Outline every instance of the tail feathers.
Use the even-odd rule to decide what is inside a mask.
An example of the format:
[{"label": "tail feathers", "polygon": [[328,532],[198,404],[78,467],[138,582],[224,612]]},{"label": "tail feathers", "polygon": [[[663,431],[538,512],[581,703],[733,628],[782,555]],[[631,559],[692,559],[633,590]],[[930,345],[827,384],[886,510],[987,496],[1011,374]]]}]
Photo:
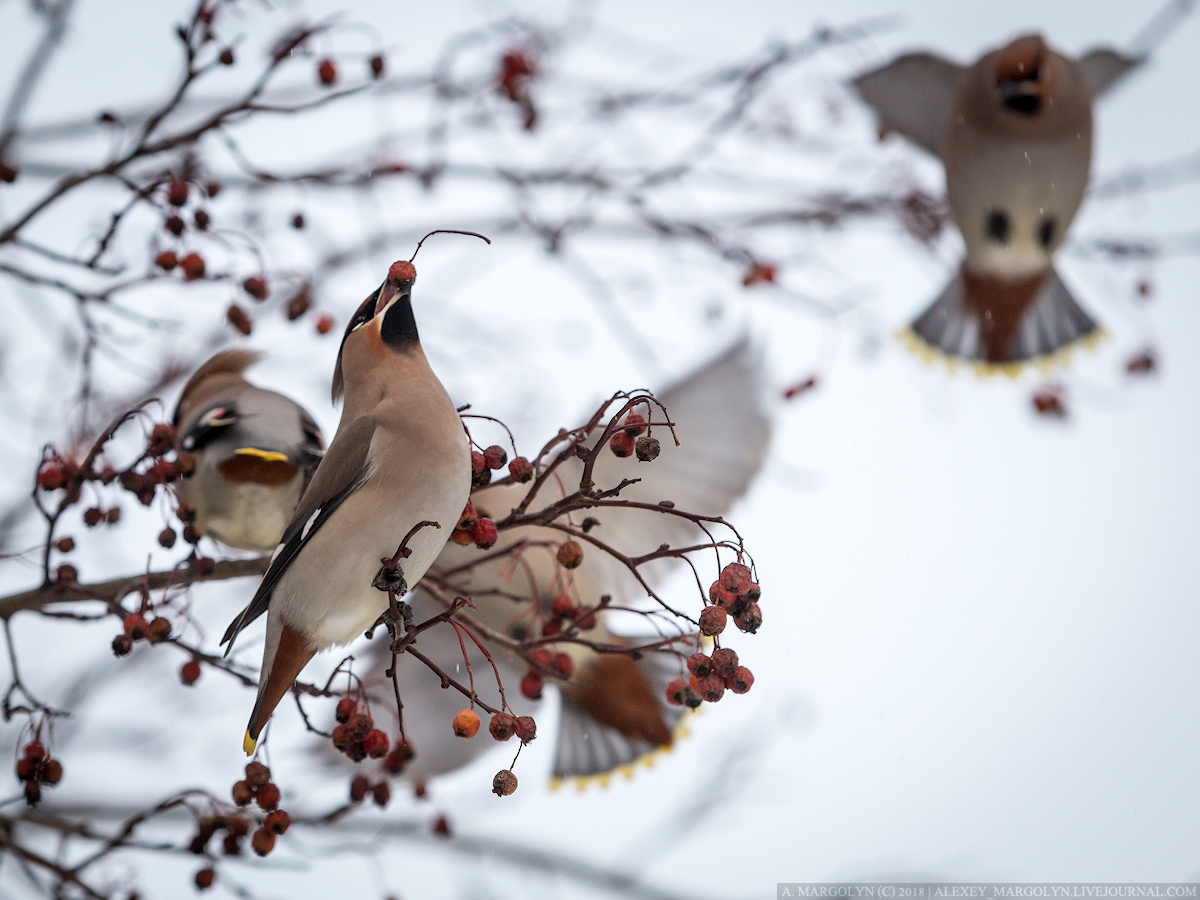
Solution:
[{"label": "tail feathers", "polygon": [[1030,280],[1008,282],[995,278],[976,276],[960,271],[938,298],[912,325],[912,334],[930,350],[952,357],[1005,368],[1048,357],[1079,341],[1098,335],[1099,327],[1078,304],[1054,270]]},{"label": "tail feathers", "polygon": [[291,688],[295,680],[309,660],[315,655],[316,649],[303,634],[283,623],[277,644],[272,655],[269,638],[264,658],[264,665],[260,680],[258,696],[247,726],[243,747],[247,755],[251,755],[254,751],[258,737],[280,700]]},{"label": "tail feathers", "polygon": [[673,652],[650,653],[638,662],[621,655],[604,655],[582,671],[565,691],[553,774],[555,779],[575,778],[582,788],[591,776],[605,781],[612,772],[624,768],[629,775],[635,762],[649,761],[656,753],[670,748],[685,708],[671,706],[665,699],[665,686],[681,672],[678,655]]}]

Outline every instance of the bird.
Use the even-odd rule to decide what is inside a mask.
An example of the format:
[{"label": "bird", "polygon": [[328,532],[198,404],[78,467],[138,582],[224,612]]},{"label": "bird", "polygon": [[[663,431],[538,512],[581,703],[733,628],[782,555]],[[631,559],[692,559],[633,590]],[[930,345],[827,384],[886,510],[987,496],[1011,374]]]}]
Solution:
[{"label": "bird", "polygon": [[931,357],[938,353],[974,362],[980,372],[1017,371],[1026,361],[1049,358],[1073,344],[1099,338],[1100,327],[1076,301],[1054,268],[1054,259],[1081,204],[1087,186],[1092,153],[1094,103],[1145,61],[1146,56],[1099,48],[1075,60],[1049,46],[1041,35],[1028,33],[986,54],[968,68],[930,53],[909,53],[852,81],[859,94],[878,115],[881,135],[894,131],[940,159],[945,169],[947,201],[965,244],[965,256],[950,283],[904,334],[915,348]]},{"label": "bird", "polygon": [[[743,338],[658,395],[675,425],[681,447],[664,440],[661,455],[650,464],[617,457],[601,446],[593,474],[597,486],[615,486],[624,477],[643,479],[621,491],[620,498],[655,503],[670,498],[683,511],[721,516],[746,491],[763,462],[770,434],[758,355],[749,341]],[[615,770],[631,771],[635,762],[649,759],[672,743],[685,709],[666,703],[665,686],[682,672],[682,658],[696,647],[644,653],[639,661],[622,654],[603,654],[565,641],[556,648],[571,657],[575,674],[558,682],[562,698],[551,783],[606,781]],[[561,543],[562,533],[541,526],[503,530],[500,543],[488,551],[448,542],[426,578],[451,594],[471,597],[475,608],[464,611],[487,628],[517,639],[536,635],[534,594],[541,599],[541,616],[549,616],[553,598],[564,592],[581,606],[593,606],[607,593],[616,605],[637,605],[647,594],[623,567],[591,547],[567,584],[546,542]],[[491,748],[491,740],[456,738],[449,723],[465,700],[456,690],[443,688],[418,659],[403,653],[396,660],[403,690],[404,720],[413,757],[402,774],[414,784],[463,767]],[[681,547],[705,537],[688,521],[664,515],[607,509],[587,511],[595,521],[588,532],[626,554],[645,553],[665,543]],[[437,626],[419,634],[414,646],[453,677],[463,677],[465,652],[479,693],[497,697],[489,662],[469,640],[462,646],[449,626]],[[485,642],[507,687],[506,698],[515,715],[529,715],[543,707],[513,688],[529,666],[494,642]],[[503,516],[527,494],[529,484],[500,484],[476,490],[471,497],[479,512]],[[391,689],[380,674],[392,663],[389,649],[376,643],[366,667],[368,690],[384,695]],[[603,613],[594,627],[580,635],[596,643],[631,646],[647,637],[621,634]],[[412,601],[415,622],[424,621],[446,609],[428,590],[417,588]],[[558,471],[568,493],[579,481],[584,463],[571,458]],[[531,542],[516,573],[498,553],[524,540]],[[645,567],[652,584],[661,583],[679,564],[665,559]],[[557,500],[559,488],[546,482],[529,508],[536,509]]]},{"label": "bird", "polygon": [[[458,410],[428,362],[421,345],[411,302],[416,271],[410,260],[393,263],[384,282],[366,298],[347,325],[335,365],[332,388],[333,402],[345,398],[339,427],[298,504],[252,600],[228,628],[222,640],[228,655],[238,634],[261,614],[267,613],[266,639],[257,697],[242,744],[247,755],[253,755],[263,726],[302,669],[318,651],[349,643],[374,625],[390,604],[387,589],[400,596],[417,583],[442,548],[468,501],[471,478],[470,446]],[[388,578],[380,562],[395,556],[406,535],[409,554]],[[417,527],[431,521],[439,527]]]},{"label": "bird", "polygon": [[182,449],[195,455],[195,472],[177,485],[178,499],[193,506],[197,530],[231,547],[265,552],[275,547],[325,450],[323,435],[312,416],[290,398],[252,385],[242,374],[261,359],[261,353],[237,348],[218,353],[201,365],[187,381],[175,408],[172,420]]}]

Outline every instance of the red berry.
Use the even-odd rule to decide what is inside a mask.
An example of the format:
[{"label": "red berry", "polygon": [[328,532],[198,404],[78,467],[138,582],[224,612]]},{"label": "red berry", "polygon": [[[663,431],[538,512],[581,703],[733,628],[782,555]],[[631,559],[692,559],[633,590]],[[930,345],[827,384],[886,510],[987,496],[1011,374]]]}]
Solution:
[{"label": "red berry", "polygon": [[293,216],[292,225],[294,229],[300,230],[305,227],[305,218],[301,213],[297,213]]},{"label": "red berry", "polygon": [[582,607],[578,607],[573,613],[575,625],[582,630],[589,630],[595,627],[598,621],[597,616],[594,610]]},{"label": "red berry", "polygon": [[43,490],[51,491],[60,489],[65,482],[65,478],[63,470],[56,466],[49,466],[39,471],[37,478],[37,486]]},{"label": "red berry", "polygon": [[238,304],[231,304],[227,311],[227,321],[238,331],[247,337],[251,333],[253,328],[252,321],[246,312]]},{"label": "red berry", "polygon": [[258,806],[264,810],[272,810],[276,808],[280,802],[281,796],[279,788],[272,783],[268,783],[257,789],[255,796],[255,800]]},{"label": "red berry", "polygon": [[179,180],[172,180],[169,184],[167,198],[170,204],[177,207],[185,205],[187,202],[189,194],[189,186],[187,182]]},{"label": "red berry", "polygon": [[711,674],[706,677],[699,679],[697,690],[702,699],[708,702],[716,702],[720,700],[724,693],[725,689],[725,682],[719,675]]},{"label": "red berry", "polygon": [[199,230],[206,231],[210,223],[210,218],[208,213],[205,210],[201,209],[195,212],[194,219],[196,225]]},{"label": "red berry", "polygon": [[559,564],[568,569],[575,569],[580,565],[583,559],[583,550],[579,543],[573,540],[566,540],[559,548],[556,554],[556,558]]},{"label": "red berry", "polygon": [[457,529],[464,529],[468,531],[479,517],[476,509],[472,503],[468,501],[464,509],[456,526]]},{"label": "red berry", "polygon": [[195,873],[194,880],[197,888],[201,890],[205,890],[211,887],[215,883],[216,873],[212,868],[204,868]]},{"label": "red berry", "polygon": [[737,694],[743,694],[749,691],[754,682],[754,677],[750,671],[744,667],[738,667],[733,675],[725,678],[725,686]]},{"label": "red berry", "polygon": [[632,412],[627,415],[624,424],[624,433],[632,437],[636,437],[642,434],[645,430],[646,421],[645,417],[636,412]]},{"label": "red berry", "polygon": [[752,601],[748,603],[743,611],[735,617],[735,623],[738,628],[744,632],[755,633],[762,624],[762,614],[759,605]]},{"label": "red berry", "polygon": [[36,776],[38,765],[34,760],[24,758],[17,761],[16,768],[16,773],[19,780],[24,781],[30,780]]},{"label": "red berry", "polygon": [[121,512],[119,507],[109,508],[107,512],[106,517],[108,524],[115,524],[120,520]]},{"label": "red berry", "polygon": [[471,738],[475,736],[479,729],[480,725],[480,719],[477,713],[469,709],[463,709],[458,712],[454,718],[452,724],[453,730],[455,735],[462,738]]},{"label": "red berry", "polygon": [[184,256],[180,262],[181,267],[186,280],[191,281],[203,278],[206,270],[205,261],[199,254],[193,252]]},{"label": "red berry", "polygon": [[369,715],[363,714],[358,714],[353,717],[348,724],[353,738],[355,740],[361,741],[366,739],[367,737],[375,728],[373,720]]},{"label": "red berry", "polygon": [[23,753],[24,758],[37,762],[46,758],[47,754],[44,745],[37,741],[32,741],[25,746]]},{"label": "red berry", "polygon": [[171,233],[177,237],[181,235],[185,228],[185,224],[182,218],[177,215],[171,215],[165,221],[165,228]]},{"label": "red berry", "polygon": [[115,656],[120,657],[127,655],[132,650],[133,642],[131,638],[123,633],[113,638],[112,649]]},{"label": "red berry", "polygon": [[83,515],[83,520],[88,527],[94,527],[100,523],[105,517],[104,511],[97,507],[92,507],[85,511]]},{"label": "red berry", "polygon": [[569,679],[574,672],[574,663],[572,659],[568,654],[559,652],[554,655],[552,663],[552,667],[556,674],[565,679]]},{"label": "red berry", "polygon": [[26,801],[29,806],[36,806],[41,798],[41,790],[39,785],[35,780],[25,781],[24,792]]},{"label": "red berry", "polygon": [[440,816],[433,824],[432,829],[435,834],[448,837],[450,834],[450,828],[448,820],[445,816]]},{"label": "red berry", "polygon": [[487,467],[486,460],[483,453],[478,451],[472,450],[471,455],[471,462],[473,475],[481,475]]},{"label": "red berry", "polygon": [[533,479],[533,468],[529,460],[519,455],[509,462],[508,466],[510,475],[514,481],[521,483],[526,483]]},{"label": "red berry", "polygon": [[559,616],[569,616],[574,609],[574,603],[568,595],[564,594],[560,594],[551,602],[551,609],[553,613]]},{"label": "red berry", "polygon": [[336,83],[338,75],[336,64],[330,59],[325,59],[319,62],[317,71],[318,77],[322,85],[327,86],[332,86]]},{"label": "red berry", "polygon": [[231,792],[234,803],[239,807],[245,807],[253,800],[254,792],[248,781],[241,780],[233,784]]},{"label": "red berry", "polygon": [[541,630],[542,637],[552,637],[560,634],[562,630],[562,620],[555,618],[543,622]]},{"label": "red berry", "polygon": [[371,732],[363,742],[363,747],[368,756],[372,758],[380,758],[384,756],[388,753],[390,745],[389,739],[383,731],[376,729]]},{"label": "red berry", "polygon": [[11,183],[15,180],[19,173],[19,169],[11,164],[0,162],[0,181],[7,183]]},{"label": "red berry", "polygon": [[355,776],[351,781],[350,792],[350,797],[353,802],[361,802],[364,798],[370,789],[370,785],[366,776],[360,774]]},{"label": "red berry", "polygon": [[75,545],[72,537],[63,537],[56,542],[55,546],[58,551],[64,553],[70,552],[74,549]]},{"label": "red berry", "polygon": [[201,665],[195,660],[191,660],[183,665],[180,670],[180,677],[183,684],[189,686],[193,685],[199,678],[201,674]]},{"label": "red berry", "polygon": [[511,770],[506,769],[498,772],[494,778],[492,791],[497,795],[502,797],[510,795],[517,789],[518,781],[515,775]]},{"label": "red berry", "polygon": [[44,765],[39,780],[44,783],[51,785],[57,784],[61,780],[63,773],[63,767],[57,760],[51,759],[47,759]]},{"label": "red berry", "polygon": [[737,563],[730,563],[721,571],[721,586],[727,591],[733,594],[743,594],[752,581],[751,572],[747,566]]},{"label": "red berry", "polygon": [[739,665],[737,653],[733,650],[729,648],[718,648],[712,655],[712,662],[713,670],[723,678],[727,678],[733,675],[736,671]]},{"label": "red berry", "polygon": [[332,330],[335,323],[333,317],[328,314],[323,314],[316,320],[315,327],[317,332],[321,335],[327,334]]},{"label": "red berry", "polygon": [[169,620],[164,617],[156,616],[149,624],[147,632],[147,636],[151,643],[158,643],[169,639],[171,632],[171,624]]},{"label": "red berry", "polygon": [[380,55],[373,56],[369,63],[371,73],[373,79],[378,79],[383,75],[385,64],[384,58]]},{"label": "red berry", "polygon": [[269,293],[267,283],[264,277],[260,275],[247,277],[243,283],[243,288],[245,292],[255,299],[261,301],[266,299]]},{"label": "red berry", "polygon": [[256,761],[252,761],[246,765],[245,769],[246,779],[250,786],[256,790],[268,784],[270,780],[270,770],[263,764]]},{"label": "red berry", "polygon": [[340,723],[348,723],[357,711],[357,706],[354,700],[350,698],[344,698],[337,703],[335,718]]},{"label": "red berry", "polygon": [[609,445],[614,455],[620,458],[626,458],[633,454],[634,450],[634,438],[624,431],[619,431],[610,438]]},{"label": "red berry", "polygon": [[155,264],[165,271],[170,271],[174,269],[178,262],[176,254],[172,251],[167,250],[158,253],[155,259]]},{"label": "red berry", "polygon": [[687,667],[690,673],[701,679],[711,674],[713,670],[713,663],[709,656],[701,652],[696,652],[689,656],[687,660]]},{"label": "red berry", "polygon": [[483,453],[485,463],[489,469],[497,470],[503,467],[507,461],[507,455],[505,450],[501,447],[497,445],[492,445],[485,449]]},{"label": "red berry", "polygon": [[251,840],[251,844],[255,853],[260,856],[265,856],[269,854],[274,847],[275,841],[275,834],[265,828],[259,828],[254,834]]},{"label": "red berry", "polygon": [[523,744],[528,744],[536,738],[537,732],[536,722],[531,716],[521,716],[516,719],[514,730],[517,736]]},{"label": "red berry", "polygon": [[668,702],[674,705],[683,705],[684,701],[684,693],[687,688],[686,682],[681,678],[676,678],[667,685],[665,693]]},{"label": "red berry", "polygon": [[147,636],[149,626],[145,619],[141,614],[133,613],[126,616],[123,621],[123,626],[126,634],[134,640],[140,640]]},{"label": "red berry", "polygon": [[224,48],[219,57],[220,62],[224,65],[228,66],[232,66],[235,61],[234,54],[230,48]]},{"label": "red berry", "polygon": [[333,729],[331,736],[334,747],[340,751],[346,751],[354,741],[352,732],[348,724],[340,724]]},{"label": "red berry", "polygon": [[540,699],[542,695],[543,682],[543,678],[540,672],[531,669],[522,679],[520,683],[520,691],[527,698],[535,700]]},{"label": "red berry", "polygon": [[476,520],[471,527],[470,534],[472,540],[479,549],[486,550],[493,546],[498,538],[498,532],[496,524],[492,519],[484,517]]},{"label": "red berry", "polygon": [[719,606],[712,606],[704,609],[699,618],[699,627],[701,634],[708,636],[714,636],[723,632],[726,626],[727,618],[726,610]]},{"label": "red berry", "polygon": [[390,785],[385,781],[381,781],[376,784],[372,790],[374,802],[381,807],[385,807],[390,799]]},{"label": "red berry", "polygon": [[263,826],[275,834],[280,835],[284,834],[290,826],[290,817],[288,813],[282,810],[277,809],[267,814],[263,821]]},{"label": "red berry", "polygon": [[492,737],[498,741],[506,741],[511,738],[515,730],[516,721],[514,717],[506,713],[501,712],[492,716],[489,725],[489,731]]},{"label": "red berry", "polygon": [[77,570],[73,565],[67,564],[60,564],[56,570],[56,582],[60,584],[73,584],[78,582],[78,574]]},{"label": "red berry", "polygon": [[398,738],[396,745],[390,753],[384,758],[383,765],[384,770],[393,775],[400,774],[406,765],[416,755],[409,744]]},{"label": "red berry", "polygon": [[169,549],[175,544],[177,537],[176,531],[167,526],[158,536],[158,543],[165,548]]},{"label": "red berry", "polygon": [[548,669],[552,666],[553,654],[548,648],[541,647],[530,651],[530,657],[531,663],[536,667],[540,669]]}]

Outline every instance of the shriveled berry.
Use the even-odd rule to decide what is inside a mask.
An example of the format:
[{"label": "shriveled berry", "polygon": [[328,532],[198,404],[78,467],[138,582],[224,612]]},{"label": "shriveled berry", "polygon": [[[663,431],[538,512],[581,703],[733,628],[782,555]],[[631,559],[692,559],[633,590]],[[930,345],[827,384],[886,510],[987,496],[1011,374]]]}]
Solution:
[{"label": "shriveled berry", "polygon": [[451,533],[450,540],[461,546],[466,546],[473,543],[470,530],[456,529]]},{"label": "shriveled berry", "polygon": [[332,86],[336,83],[338,76],[337,67],[333,60],[327,58],[320,61],[317,68],[317,72],[320,83],[324,86]]},{"label": "shriveled berry", "polygon": [[748,567],[739,563],[730,563],[722,570],[720,579],[722,587],[727,591],[733,594],[743,594],[752,582],[752,576]]},{"label": "shriveled berry", "polygon": [[723,647],[714,651],[712,655],[712,660],[713,670],[719,675],[724,678],[729,677],[735,673],[739,664],[737,653],[730,648]]},{"label": "shriveled berry", "polygon": [[130,653],[133,646],[133,642],[131,638],[124,634],[119,634],[112,640],[112,649],[115,656],[120,657],[124,656]]},{"label": "shriveled berry", "polygon": [[515,775],[511,770],[506,769],[498,772],[494,777],[492,791],[498,796],[508,796],[515,792],[518,785],[518,781]]},{"label": "shriveled berry", "polygon": [[123,625],[126,634],[134,640],[139,640],[145,638],[148,633],[148,624],[143,616],[137,613],[131,613],[124,618]]},{"label": "shriveled berry", "polygon": [[373,720],[369,715],[363,714],[358,714],[353,717],[348,724],[354,740],[365,740],[368,735],[374,730],[374,724]]},{"label": "shriveled berry", "polygon": [[178,207],[186,204],[189,196],[189,184],[185,181],[174,179],[168,183],[167,199],[170,204]]},{"label": "shriveled berry", "polygon": [[149,624],[147,631],[147,637],[151,643],[158,643],[167,640],[170,636],[172,627],[170,621],[164,617],[156,616]]},{"label": "shriveled berry", "polygon": [[231,791],[233,802],[240,807],[245,807],[254,799],[254,791],[248,781],[244,780],[240,780],[233,784]]},{"label": "shriveled berry", "polygon": [[197,888],[201,890],[205,890],[212,887],[216,879],[216,872],[211,868],[205,868],[196,872],[194,879]]},{"label": "shriveled berry", "polygon": [[271,782],[259,788],[255,793],[255,801],[258,806],[264,810],[272,810],[276,808],[280,802],[281,796],[279,788]]},{"label": "shriveled berry", "polygon": [[646,418],[638,412],[630,412],[627,416],[624,423],[624,432],[631,437],[636,437],[640,435],[645,431]]},{"label": "shriveled berry", "polygon": [[686,682],[682,678],[678,678],[671,681],[667,686],[665,692],[667,701],[673,705],[683,705],[684,701],[684,693],[687,688]]},{"label": "shriveled berry", "polygon": [[176,254],[171,250],[159,252],[155,258],[155,264],[165,271],[171,271],[177,266],[178,262]]},{"label": "shriveled berry", "polygon": [[505,466],[507,462],[507,454],[505,450],[498,445],[491,445],[483,451],[483,454],[486,466],[490,469],[497,470]]},{"label": "shriveled berry", "polygon": [[273,850],[276,839],[275,834],[266,828],[259,828],[255,832],[251,840],[251,845],[255,853],[260,856],[266,856]]},{"label": "shriveled berry", "polygon": [[48,759],[45,763],[39,776],[39,780],[43,783],[50,785],[55,785],[61,780],[63,773],[63,767],[59,761],[52,759]]},{"label": "shriveled berry", "polygon": [[340,751],[346,751],[354,741],[353,734],[349,725],[344,723],[335,727],[332,732],[331,736],[334,747]]},{"label": "shriveled berry", "polygon": [[492,737],[498,741],[506,741],[510,739],[514,733],[516,721],[514,717],[506,713],[501,712],[492,716],[489,725],[489,731]]},{"label": "shriveled berry", "polygon": [[263,821],[263,826],[275,834],[280,835],[284,834],[290,826],[290,817],[288,813],[282,810],[277,809],[267,814]]},{"label": "shriveled berry", "polygon": [[619,431],[610,438],[609,446],[614,455],[620,458],[626,458],[633,454],[635,445],[634,438],[624,431]]},{"label": "shriveled berry", "polygon": [[244,280],[243,287],[246,293],[255,299],[261,301],[266,299],[269,294],[267,283],[264,277],[260,275],[255,275]]},{"label": "shriveled berry", "polygon": [[390,744],[388,737],[382,730],[376,729],[371,732],[363,742],[363,748],[369,757],[374,758],[380,758],[384,756],[389,752]]},{"label": "shriveled berry", "polygon": [[252,761],[246,765],[245,770],[246,780],[252,788],[256,790],[268,784],[270,780],[270,771],[268,767],[257,761]]},{"label": "shriveled berry", "polygon": [[361,802],[370,790],[370,783],[366,776],[360,774],[355,776],[351,781],[350,790],[350,797],[353,802]]},{"label": "shriveled berry", "polygon": [[761,596],[761,588],[757,583],[751,582],[747,588],[744,595],[746,599],[753,601],[758,601]]},{"label": "shriveled berry", "polygon": [[201,675],[201,667],[198,661],[192,660],[182,664],[180,671],[180,678],[182,683],[187,686],[194,685]]},{"label": "shriveled berry", "polygon": [[374,55],[369,62],[369,67],[371,72],[372,78],[376,80],[382,76],[384,72],[385,64],[384,58],[380,55]]},{"label": "shriveled berry", "polygon": [[516,719],[514,730],[517,736],[523,744],[527,744],[533,741],[537,735],[537,728],[535,720],[529,716],[521,716]]},{"label": "shriveled berry", "polygon": [[184,256],[180,262],[181,267],[186,280],[191,281],[200,279],[204,277],[206,269],[206,265],[204,259],[197,253],[193,252]]},{"label": "shriveled berry", "polygon": [[698,678],[703,678],[711,674],[713,670],[713,662],[709,656],[701,652],[696,652],[689,656],[687,660],[687,667],[690,673]]},{"label": "shriveled berry", "polygon": [[574,674],[574,663],[572,659],[567,653],[555,653],[553,658],[551,667],[557,675],[565,679],[569,679]]},{"label": "shriveled berry", "polygon": [[337,705],[335,715],[336,720],[340,723],[348,723],[357,711],[357,703],[352,699],[347,697],[340,700]]},{"label": "shriveled berry", "polygon": [[104,511],[97,507],[93,507],[86,510],[83,515],[83,520],[88,527],[94,527],[100,523],[105,517]]},{"label": "shriveled berry", "polygon": [[460,529],[464,529],[469,531],[471,527],[479,517],[478,513],[472,502],[468,501],[461,515],[456,527]]},{"label": "shriveled berry", "polygon": [[724,693],[725,689],[725,684],[724,679],[715,674],[711,674],[706,677],[700,679],[697,688],[697,692],[704,701],[711,702],[716,702],[720,700]]},{"label": "shriveled berry", "polygon": [[725,678],[725,686],[736,694],[743,694],[749,691],[754,682],[754,677],[748,668],[742,667],[738,667],[733,675]]},{"label": "shriveled berry", "polygon": [[390,799],[390,787],[387,781],[381,781],[373,787],[372,792],[375,804],[385,808]]},{"label": "shriveled berry", "polygon": [[543,678],[540,672],[532,669],[521,679],[520,686],[520,690],[522,695],[530,699],[536,700],[541,698],[543,686]]},{"label": "shriveled berry", "polygon": [[452,726],[455,735],[462,738],[471,738],[475,736],[479,729],[480,725],[480,719],[477,713],[469,709],[464,709],[459,711],[453,719]]},{"label": "shriveled berry", "polygon": [[181,235],[185,228],[185,224],[182,218],[177,215],[171,215],[165,221],[164,226],[169,232],[177,237]]},{"label": "shriveled berry", "polygon": [[471,527],[470,534],[472,540],[479,549],[487,550],[495,544],[498,538],[498,531],[495,523],[491,518],[481,517],[475,521]]},{"label": "shriveled berry", "polygon": [[568,569],[574,569],[578,567],[583,560],[583,550],[579,543],[573,540],[566,540],[559,548],[556,554],[556,558],[559,564]]},{"label": "shriveled berry", "polygon": [[658,457],[660,453],[660,444],[658,440],[650,436],[642,436],[637,439],[635,443],[635,451],[637,458],[641,461],[652,461]]},{"label": "shriveled berry", "polygon": [[167,527],[159,534],[157,539],[159,544],[165,548],[169,549],[174,546],[177,538],[176,532],[172,528]]},{"label": "shriveled berry", "polygon": [[526,483],[532,480],[534,474],[532,465],[528,459],[519,455],[509,462],[508,467],[510,475],[514,481],[521,483]]},{"label": "shriveled berry", "polygon": [[755,633],[762,624],[762,614],[759,605],[751,600],[735,619],[735,624],[742,632]]},{"label": "shriveled berry", "polygon": [[182,534],[184,541],[193,545],[197,544],[203,535],[197,527],[193,524],[187,524],[183,529]]},{"label": "shriveled berry", "polygon": [[699,629],[702,635],[713,636],[723,633],[727,622],[727,614],[725,609],[719,606],[711,606],[704,609],[699,618]]},{"label": "shriveled berry", "polygon": [[316,319],[315,328],[318,334],[323,335],[328,334],[333,328],[335,323],[333,317],[328,314],[323,314]]},{"label": "shriveled berry", "polygon": [[250,335],[253,329],[253,323],[246,311],[235,302],[228,307],[226,315],[227,320],[231,326],[242,334],[246,336]]}]

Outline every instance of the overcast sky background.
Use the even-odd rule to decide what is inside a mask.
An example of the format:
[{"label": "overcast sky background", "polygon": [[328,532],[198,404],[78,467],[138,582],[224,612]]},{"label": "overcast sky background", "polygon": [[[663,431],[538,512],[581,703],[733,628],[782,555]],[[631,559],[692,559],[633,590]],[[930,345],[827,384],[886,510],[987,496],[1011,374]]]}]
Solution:
[{"label": "overcast sky background", "polygon": [[[690,736],[655,768],[603,791],[544,793],[538,783],[550,747],[534,745],[518,794],[501,804],[488,793],[495,757],[434,786],[433,797],[463,830],[563,850],[695,896],[768,897],[777,881],[891,878],[1023,881],[1200,881],[1200,679],[1197,545],[1200,475],[1198,260],[1189,256],[1121,266],[1066,251],[1060,268],[1083,304],[1108,327],[1111,337],[1061,374],[1072,405],[1067,422],[1036,419],[1027,399],[1039,376],[984,381],[924,365],[890,337],[939,291],[953,266],[953,240],[932,254],[896,231],[852,229],[810,238],[851,287],[869,297],[882,344],[744,290],[733,280],[656,295],[649,321],[663,323],[663,359],[648,369],[622,355],[589,306],[540,253],[526,246],[479,248],[430,244],[422,253],[422,285],[451,311],[433,313],[424,341],[456,399],[514,418],[531,443],[602,394],[639,384],[662,384],[746,328],[763,349],[772,392],[799,375],[820,371],[821,388],[790,405],[773,401],[775,437],[761,478],[732,514],[759,562],[766,627],[734,644],[758,678],[752,692],[696,716]],[[814,26],[902,12],[902,25],[855,50],[864,69],[908,49],[932,49],[964,63],[1021,32],[1039,30],[1065,52],[1129,42],[1156,7],[1116,2],[965,3],[958,1],[728,2],[597,3],[598,33],[628,36],[683,68],[743,57],[773,38],[798,38]],[[181,17],[181,4],[82,1],[73,30],[35,106],[34,122],[95,108],[113,96],[159,96],[166,88],[147,73],[173,72],[173,53],[160,35]],[[1097,112],[1094,177],[1200,149],[1200,17],[1192,17]],[[469,866],[436,848],[402,844],[377,865],[349,852],[335,864],[244,878],[287,896],[369,896],[389,886],[404,897],[589,896],[571,881],[514,881],[499,864]],[[180,771],[223,792],[237,763],[245,694],[183,695],[165,667],[145,664],[136,678],[165,680],[145,688],[172,712],[185,709],[195,742],[159,773],[149,765],[142,788],[178,784]],[[314,2],[284,10],[336,11],[375,25],[406,68],[430,56],[449,34],[515,9],[556,19],[560,4]],[[1196,185],[1115,202],[1084,204],[1073,238],[1157,236],[1198,230]],[[335,347],[278,346],[267,327],[253,339],[284,362],[255,375],[303,400],[331,434],[337,418],[324,393]],[[454,351],[454,314],[471,317],[508,355],[501,368],[476,371]],[[901,158],[936,187],[938,168],[905,146],[868,144],[870,117],[846,97],[866,151]],[[1159,350],[1160,374],[1134,383],[1123,374],[1124,359],[1149,343]],[[24,5],[10,0],[0,8],[5,46],[28,46]],[[242,603],[242,587],[198,592],[213,603],[213,629]],[[851,55],[840,54],[813,76],[834,83],[857,69]],[[680,809],[694,830],[666,844],[654,838]],[[365,290],[361,279],[332,286],[345,315]],[[420,822],[429,810],[400,797],[389,812],[397,821]],[[698,305],[716,299],[727,310],[718,328],[698,325]],[[522,309],[541,310],[534,341],[522,341]],[[1150,302],[1136,304],[1131,286],[1144,276],[1155,282]],[[559,367],[578,358],[578,388],[569,393]],[[53,683],[53,662],[39,659],[34,670]],[[15,53],[0,63],[0,79],[11,79]],[[286,858],[304,863],[302,837]]]}]

